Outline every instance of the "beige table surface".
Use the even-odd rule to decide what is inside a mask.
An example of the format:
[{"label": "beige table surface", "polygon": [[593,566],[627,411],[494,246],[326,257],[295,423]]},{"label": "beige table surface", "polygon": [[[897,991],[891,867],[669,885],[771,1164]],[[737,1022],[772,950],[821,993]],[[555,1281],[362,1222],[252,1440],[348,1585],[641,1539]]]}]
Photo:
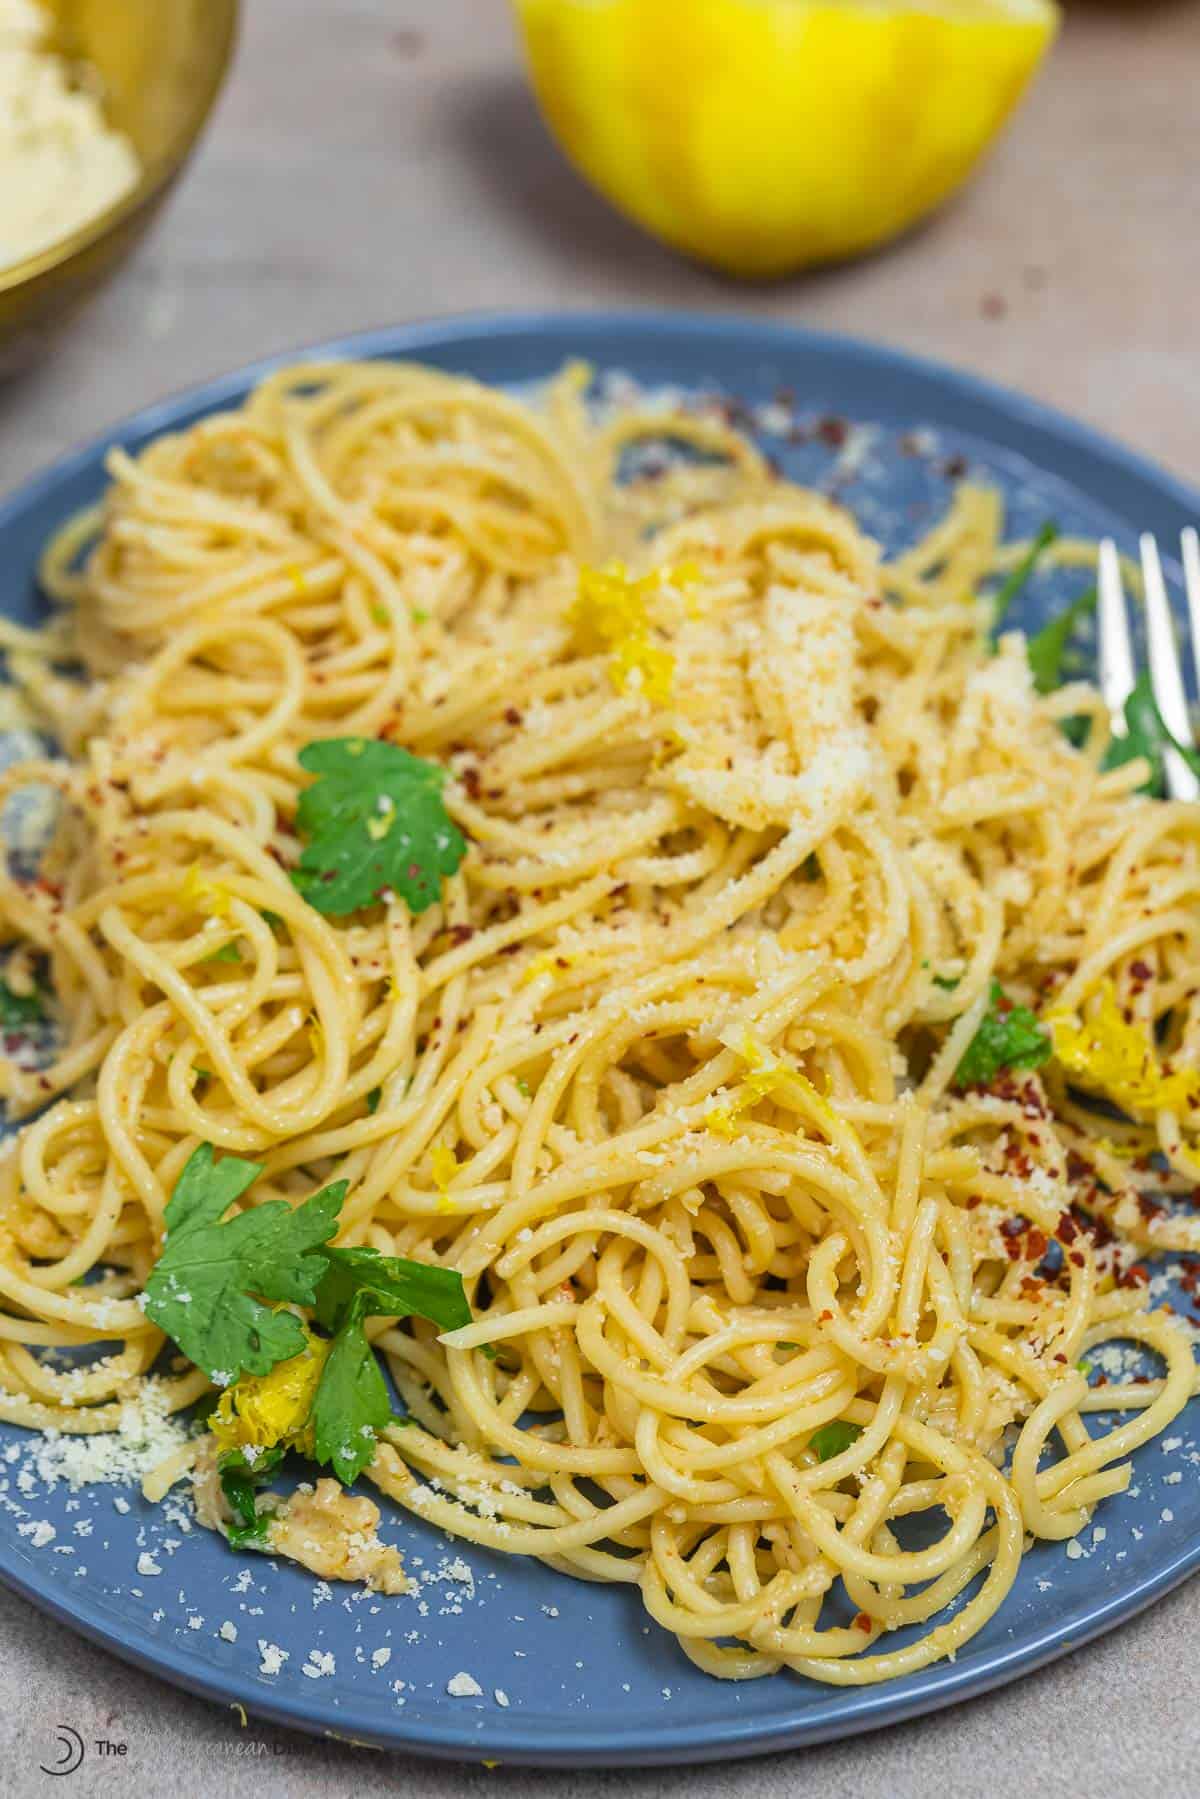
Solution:
[{"label": "beige table surface", "polygon": [[[968,195],[921,233],[871,262],[765,290],[742,290],[681,263],[629,228],[580,185],[551,150],[520,82],[503,0],[251,0],[235,75],[199,159],[149,245],[45,365],[0,393],[0,488],[133,408],[266,352],[371,325],[472,308],[660,305],[800,322],[874,337],[967,366],[1044,398],[1122,436],[1191,478],[1200,478],[1200,5],[1194,0],[1073,0],[1058,55],[1014,131]],[[124,1667],[0,1590],[0,1763],[6,1791],[272,1798],[302,1794],[505,1793],[788,1799],[799,1792],[863,1799],[964,1795],[1152,1796],[1167,1799],[1194,1789],[1193,1754],[1200,1746],[1200,1583],[1193,1583],[1114,1635],[1012,1687],[935,1717],[847,1743],[709,1770],[564,1774],[455,1768],[324,1744],[266,1726],[240,1733],[231,1715]],[[65,1781],[42,1776],[57,1722],[128,1744],[124,1757],[89,1758]],[[267,1753],[240,1759],[233,1750],[258,1743]]]}]

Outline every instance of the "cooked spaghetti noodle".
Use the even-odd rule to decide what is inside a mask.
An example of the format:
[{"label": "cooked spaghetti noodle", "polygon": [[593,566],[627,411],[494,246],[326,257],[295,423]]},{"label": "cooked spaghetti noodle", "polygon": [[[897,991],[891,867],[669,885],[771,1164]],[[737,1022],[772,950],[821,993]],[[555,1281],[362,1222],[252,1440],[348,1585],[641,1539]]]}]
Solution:
[{"label": "cooked spaghetti noodle", "polygon": [[[461,1270],[475,1321],[444,1338],[423,1321],[370,1326],[411,1418],[385,1430],[368,1475],[385,1494],[456,1536],[594,1580],[628,1582],[702,1669],[735,1679],[781,1668],[847,1686],[909,1673],[959,1649],[1004,1602],[1028,1538],[1067,1539],[1130,1477],[1130,1455],[1180,1412],[1195,1382],[1187,1330],[1147,1301],[1142,1251],[1200,1248],[1200,1226],[1174,1199],[1200,1179],[1200,809],[1143,797],[1139,763],[1102,771],[1109,720],[1089,687],[1038,697],[1017,635],[989,655],[981,587],[1016,563],[995,493],[967,486],[927,542],[889,564],[839,507],[776,479],[751,443],[708,418],[588,414],[582,370],[564,374],[538,407],[417,366],[300,366],[271,376],[244,405],[112,462],[105,503],[49,547],[43,578],[64,609],[48,640],[11,633],[10,666],[68,755],[0,775],[0,799],[39,784],[61,795],[59,823],[36,880],[11,868],[0,882],[12,987],[46,958],[64,1033],[49,1067],[0,1062],[9,1111],[29,1116],[0,1174],[0,1417],[36,1428],[104,1432],[164,1349],[137,1300],[161,1247],[164,1203],[197,1144],[256,1158],[267,1170],[246,1203],[304,1197],[335,1174],[349,1183],[339,1239]],[[314,910],[291,881],[302,746],[343,734],[388,739],[450,770],[447,804],[471,848],[437,903],[415,919],[394,895],[341,920]],[[970,1087],[955,1078],[994,1001],[994,981],[1053,1032],[1056,1059]],[[1079,1362],[1110,1339],[1143,1347],[1155,1375],[1095,1390]],[[629,446],[666,435],[700,453],[649,479],[617,478]],[[1122,1088],[1105,1084],[1099,1020],[1112,1015],[1146,1052]],[[158,1376],[177,1410],[209,1385],[195,1370]],[[75,1370],[37,1354],[101,1341],[111,1352]],[[1057,729],[1068,713],[1093,720],[1086,752]],[[1127,1414],[1093,1437],[1086,1413]],[[904,1547],[915,1514],[926,1546]]]}]

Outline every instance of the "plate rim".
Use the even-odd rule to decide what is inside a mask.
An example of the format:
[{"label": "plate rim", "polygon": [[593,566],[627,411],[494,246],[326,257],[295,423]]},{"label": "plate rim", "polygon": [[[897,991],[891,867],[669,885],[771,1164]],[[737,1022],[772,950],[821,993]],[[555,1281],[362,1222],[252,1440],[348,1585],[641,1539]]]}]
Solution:
[{"label": "plate rim", "polygon": [[[1183,477],[1089,423],[970,370],[882,342],[735,314],[621,307],[616,309],[467,311],[355,332],[275,352],[179,390],[116,421],[28,476],[0,499],[0,536],[30,510],[53,500],[61,488],[100,465],[110,448],[179,428],[185,418],[236,401],[268,373],[293,362],[411,357],[475,342],[545,343],[548,366],[567,351],[562,340],[571,334],[629,339],[631,355],[648,340],[702,354],[705,345],[743,348],[747,359],[767,353],[817,355],[904,377],[1000,416],[1019,433],[1044,434],[1126,480],[1133,479],[1200,521],[1200,494]],[[1033,1672],[1139,1613],[1200,1568],[1199,1538],[1137,1581],[1099,1601],[1085,1599],[1020,1642],[999,1645],[969,1666],[943,1661],[922,1672],[923,1684],[900,1692],[884,1685],[828,1689],[807,1711],[701,1725],[665,1723],[648,1735],[644,1725],[608,1727],[594,1737],[572,1717],[554,1729],[509,1714],[497,1750],[500,1763],[561,1767],[690,1764],[768,1753],[874,1730],[947,1707]],[[209,1700],[310,1734],[451,1760],[480,1762],[494,1747],[488,1732],[469,1731],[451,1715],[441,1724],[407,1722],[401,1713],[387,1730],[349,1704],[335,1708],[197,1662],[166,1641],[144,1650],[132,1626],[124,1626],[85,1591],[66,1600],[57,1585],[28,1564],[9,1561],[7,1545],[0,1544],[0,1583],[118,1658]]]}]

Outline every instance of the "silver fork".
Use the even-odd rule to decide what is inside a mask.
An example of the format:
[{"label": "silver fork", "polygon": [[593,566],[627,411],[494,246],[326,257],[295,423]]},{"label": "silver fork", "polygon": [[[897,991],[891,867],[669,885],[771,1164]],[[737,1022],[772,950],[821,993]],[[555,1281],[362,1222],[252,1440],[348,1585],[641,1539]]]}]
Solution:
[{"label": "silver fork", "polygon": [[[1177,742],[1190,749],[1196,748],[1196,737],[1190,718],[1172,614],[1157,542],[1153,535],[1145,532],[1140,540],[1151,686],[1163,721]],[[1111,538],[1100,544],[1098,575],[1099,688],[1110,715],[1114,736],[1127,735],[1124,707],[1137,678],[1117,547]],[[1182,532],[1181,547],[1193,662],[1200,687],[1200,534],[1191,526]],[[1200,800],[1200,779],[1173,747],[1164,753],[1164,771],[1167,790],[1173,799],[1191,801]]]}]

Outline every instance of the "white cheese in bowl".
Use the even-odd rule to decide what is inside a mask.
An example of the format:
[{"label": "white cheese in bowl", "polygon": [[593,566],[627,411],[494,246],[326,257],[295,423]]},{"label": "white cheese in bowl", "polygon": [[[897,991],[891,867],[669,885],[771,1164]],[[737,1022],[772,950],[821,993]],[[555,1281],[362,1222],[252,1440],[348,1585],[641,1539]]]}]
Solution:
[{"label": "white cheese in bowl", "polygon": [[0,270],[52,245],[107,209],[133,186],[140,172],[137,156],[128,139],[107,122],[94,80],[48,48],[51,18],[35,0],[0,0]]}]

